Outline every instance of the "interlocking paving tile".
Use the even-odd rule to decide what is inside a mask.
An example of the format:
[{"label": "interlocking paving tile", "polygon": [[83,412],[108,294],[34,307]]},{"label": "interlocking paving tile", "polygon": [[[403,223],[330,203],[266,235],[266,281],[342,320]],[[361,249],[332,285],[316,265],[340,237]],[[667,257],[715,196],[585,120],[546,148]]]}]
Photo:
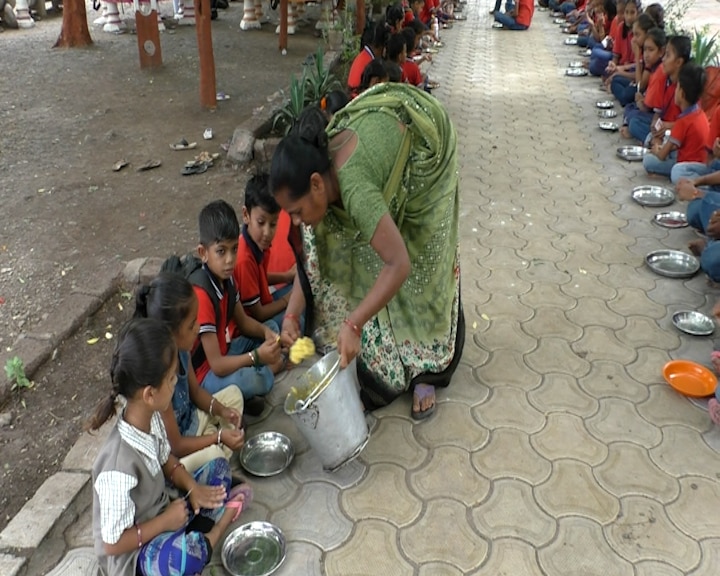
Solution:
[{"label": "interlocking paving tile", "polygon": [[696,566],[701,557],[699,544],[676,528],[669,520],[661,504],[646,497],[630,496],[621,500],[622,515],[612,524],[605,527],[605,534],[614,551],[631,562],[637,562],[641,560],[661,560],[685,572]]},{"label": "interlocking paving tile", "polygon": [[331,473],[324,470],[322,464],[314,451],[310,451],[295,458],[291,470],[292,474],[301,485],[307,482],[318,481],[322,481],[330,483],[342,489],[351,487],[357,485],[366,473],[366,466],[360,461],[356,459],[349,462],[337,471]]},{"label": "interlocking paving tile", "polygon": [[451,565],[439,562],[431,562],[433,563],[428,563],[421,566],[419,572],[419,576],[464,576],[464,573],[459,569]]},{"label": "interlocking paving tile", "polygon": [[720,504],[720,484],[717,479],[711,480],[700,477],[686,477],[680,479],[680,496],[666,507],[667,514],[677,527],[692,538],[697,540],[716,537],[720,536],[720,516],[714,513]]},{"label": "interlocking paving tile", "polygon": [[635,563],[635,571],[636,576],[683,576],[683,573],[676,568],[662,562],[650,561],[643,562]]},{"label": "interlocking paving tile", "polygon": [[584,331],[576,324],[571,321],[560,311],[553,307],[547,308],[543,307],[535,309],[535,313],[531,319],[522,323],[523,330],[530,335],[536,338],[555,337],[570,341],[574,341],[580,338]]},{"label": "interlocking paving tile", "polygon": [[702,558],[698,567],[689,574],[689,576],[712,576],[717,573],[717,568],[720,563],[720,539],[707,539],[700,543],[702,554]]},{"label": "interlocking paving tile", "polygon": [[478,571],[472,572],[470,576],[544,576],[539,567],[536,558],[535,547],[523,541],[512,538],[500,538],[493,540],[489,559]]},{"label": "interlocking paving tile", "polygon": [[531,436],[530,443],[541,455],[550,460],[557,460],[567,458],[572,458],[594,465],[599,464],[607,457],[607,447],[590,435],[584,427],[582,419],[574,415],[556,413],[548,415],[546,424],[542,431]]},{"label": "interlocking paving tile", "polygon": [[484,476],[494,480],[500,478],[518,478],[532,484],[537,484],[544,481],[549,475],[551,471],[551,463],[537,454],[531,447],[528,435],[519,430],[511,428],[500,428],[491,432],[490,441],[486,446],[472,454],[472,462],[475,469]]},{"label": "interlocking paving tile", "polygon": [[538,547],[543,545],[551,540],[555,533],[555,520],[539,508],[533,497],[531,486],[519,480],[511,479],[502,479],[493,482],[492,491],[488,500],[473,509],[472,514],[473,520],[480,534],[493,538],[502,537],[520,538]]},{"label": "interlocking paving tile", "polygon": [[573,460],[559,460],[553,463],[552,473],[547,481],[534,489],[535,497],[539,505],[547,512],[556,518],[569,515],[582,516],[592,519],[602,524],[612,521],[617,515],[619,511],[619,504],[617,499],[597,485],[593,476],[591,468],[587,464]]},{"label": "interlocking paving tile", "polygon": [[550,283],[563,284],[571,280],[571,276],[566,272],[560,269],[557,264],[547,261],[536,260],[523,261],[528,263],[528,268],[518,271],[518,276],[522,279],[531,282],[546,282]]},{"label": "interlocking paving tile", "polygon": [[607,443],[629,439],[645,447],[650,448],[660,443],[662,436],[659,428],[651,424],[645,419],[641,418],[632,403],[618,398],[606,398],[600,400],[600,410],[585,422],[588,431],[599,440]]},{"label": "interlocking paving tile", "polygon": [[[679,308],[701,308],[705,303],[705,297],[693,291],[687,290],[681,281],[674,279],[652,276],[655,283],[655,288],[647,291],[647,296],[653,301],[664,306],[675,305]],[[648,276],[653,272],[647,271]]]},{"label": "interlocking paving tile", "polygon": [[[520,278],[516,270],[506,269],[493,269],[489,277],[485,279],[481,282],[481,287],[491,293],[503,293],[507,295],[519,295],[527,293],[532,287],[531,283]],[[521,261],[517,256],[515,259],[519,265]]]},{"label": "interlocking paving tile", "polygon": [[[474,406],[484,402],[487,398],[489,394],[489,388],[480,382],[480,378],[474,374],[476,370],[461,360],[451,383],[448,387],[436,389],[436,395],[438,403],[447,402],[451,402],[464,403],[469,406]],[[410,414],[410,402],[408,399],[408,407],[405,413]]]},{"label": "interlocking paving tile", "polygon": [[467,520],[467,508],[454,500],[440,498],[428,502],[422,518],[411,526],[400,531],[400,544],[404,553],[417,564],[440,561],[450,563],[466,573],[479,566],[485,558],[488,550],[488,545],[485,539],[478,536],[473,530]]},{"label": "interlocking paving tile", "polygon": [[441,495],[456,499],[469,506],[473,506],[483,500],[489,491],[490,483],[473,468],[470,459],[470,453],[455,447],[442,447],[434,451],[429,462],[420,470],[410,473],[409,478],[410,485],[421,498],[428,500]]},{"label": "interlocking paving tile", "polygon": [[[61,561],[47,576],[79,576],[77,575],[89,576],[98,573],[99,569],[98,559],[92,547],[81,547],[69,551],[68,553]],[[2,567],[2,562],[0,558],[0,567]],[[10,572],[3,572],[4,575]]]},{"label": "interlocking paving tile", "polygon": [[[424,462],[428,451],[416,441],[412,429],[413,425],[409,421],[394,417],[380,418],[378,427],[371,436],[370,441],[360,457],[363,462],[370,464],[381,462],[397,464],[407,469],[414,469]],[[433,425],[440,414],[436,414],[431,421],[423,423]]]},{"label": "interlocking paving tile", "polygon": [[[370,467],[366,478],[357,486],[344,491],[341,497],[342,508],[353,521],[358,521],[365,518],[374,518],[390,522],[394,525],[400,527],[407,525],[414,521],[420,514],[422,507],[421,501],[409,490],[405,481],[406,472],[403,468],[390,464],[375,464]],[[437,496],[437,492],[430,497]]]},{"label": "interlocking paving tile", "polygon": [[581,417],[587,417],[597,412],[599,404],[597,400],[583,391],[577,384],[577,380],[566,374],[545,374],[542,385],[528,392],[528,399],[532,405],[545,414],[552,412],[568,412]]},{"label": "interlocking paving tile", "polygon": [[537,308],[543,306],[547,307],[550,306],[559,308],[565,310],[569,310],[577,305],[577,300],[566,295],[560,292],[555,284],[549,283],[538,282],[534,283],[531,291],[519,296],[519,300],[524,304],[533,308]]},{"label": "interlocking paving tile", "polygon": [[662,502],[669,502],[677,498],[680,488],[677,480],[659,468],[650,458],[646,449],[628,442],[617,442],[608,445],[608,458],[595,468],[594,472],[598,483],[611,493],[617,497],[642,494],[650,494],[656,499]]},{"label": "interlocking paving tile", "polygon": [[570,344],[565,340],[557,338],[544,338],[538,342],[538,348],[526,355],[525,360],[528,366],[540,374],[555,372],[565,373],[572,376],[581,377],[588,373],[591,366],[589,362],[585,360],[586,352],[580,355],[573,351]]},{"label": "interlocking paving tile", "polygon": [[[543,226],[532,226],[532,230],[534,234],[533,240],[523,247],[516,250],[517,255],[524,260],[528,261],[551,262],[558,263],[564,261],[567,254],[556,249],[550,241],[557,235],[554,232]],[[538,232],[545,229],[549,238],[538,238]],[[528,229],[533,223],[528,223]]]},{"label": "interlocking paving tile", "polygon": [[565,312],[565,316],[572,322],[579,327],[585,327],[593,325],[606,327],[615,330],[621,329],[626,323],[626,319],[622,316],[614,312],[609,309],[606,301],[598,298],[587,297],[579,300],[577,306],[572,309]]},{"label": "interlocking paving tile", "polygon": [[510,385],[527,390],[534,388],[541,384],[541,376],[528,367],[519,353],[511,349],[493,351],[489,361],[475,370],[481,382],[492,388],[499,386]]},{"label": "interlocking paving tile", "polygon": [[[285,416],[282,405],[274,408],[270,415],[266,417],[261,421],[251,426],[248,431],[248,439],[259,433],[269,431],[275,431],[283,433],[290,438],[293,444],[296,454],[300,454],[309,450],[309,444],[292,420]],[[289,377],[282,384],[286,384]],[[295,384],[293,380],[289,385]]]},{"label": "interlocking paving tile", "polygon": [[638,412],[647,420],[661,426],[677,424],[690,427],[700,432],[704,432],[713,426],[707,412],[698,408],[667,385],[663,383],[649,387],[649,398],[637,406]]},{"label": "interlocking paving tile", "polygon": [[604,537],[600,526],[591,520],[579,517],[569,517],[558,520],[558,529],[556,538],[547,546],[538,552],[539,562],[546,574],[554,576],[633,576],[633,568],[631,564],[616,554],[610,547]]},{"label": "interlocking paving tile", "polygon": [[281,474],[276,476],[264,478],[253,478],[252,481],[254,496],[254,501],[261,503],[274,510],[278,510],[287,505],[298,496],[302,489],[301,485],[294,481],[290,474]]},{"label": "interlocking paving tile", "polygon": [[339,489],[323,482],[305,483],[298,497],[291,504],[271,514],[271,521],[282,528],[288,540],[298,540],[311,543],[316,545],[324,550],[330,550],[340,545],[350,536],[354,524],[341,512],[339,504]]},{"label": "interlocking paving tile", "polygon": [[490,351],[494,351],[500,349],[510,349],[517,350],[521,352],[531,352],[536,346],[536,339],[530,336],[522,330],[520,323],[514,320],[502,319],[494,320],[491,318],[488,328],[481,334],[477,337],[482,347]]},{"label": "interlocking paving tile", "polygon": [[616,297],[607,303],[608,307],[613,311],[622,316],[628,316],[633,314],[637,314],[658,319],[664,317],[666,313],[666,308],[648,299],[645,291],[637,288],[625,288],[616,295]]},{"label": "interlocking paving tile", "polygon": [[508,295],[501,293],[492,294],[488,302],[484,305],[480,307],[481,313],[485,314],[492,319],[505,318],[515,320],[522,322],[528,320],[533,317],[533,309],[523,304],[517,295]]},{"label": "interlocking paving tile", "polygon": [[493,388],[488,401],[472,409],[473,416],[484,426],[490,429],[501,427],[508,427],[522,430],[527,433],[532,433],[541,430],[546,422],[543,415],[529,404],[524,390],[508,386]]},{"label": "interlocking paving tile", "polygon": [[287,546],[287,554],[285,560],[279,569],[275,573],[276,576],[293,576],[301,574],[304,576],[322,576],[322,551],[317,547],[307,543],[290,541]]},{"label": "interlocking paving tile", "polygon": [[637,359],[633,362],[626,366],[627,373],[634,379],[643,384],[648,385],[658,383],[663,381],[662,374],[662,368],[671,358],[668,352],[653,347],[637,348]]},{"label": "interlocking paving tile", "polygon": [[[588,274],[584,275],[573,276],[572,281],[560,286],[560,290],[565,294],[571,297],[578,299],[586,297],[595,297],[603,300],[608,301],[616,297],[617,293],[616,289],[609,286]],[[601,279],[607,277],[610,272],[606,273],[599,277]]]},{"label": "interlocking paving tile", "polygon": [[619,340],[628,346],[640,347],[645,346],[654,346],[663,349],[672,349],[677,348],[680,344],[680,339],[677,332],[661,328],[655,320],[650,318],[639,316],[629,316],[625,327],[617,331],[617,335]]},{"label": "interlocking paving tile", "polygon": [[616,361],[622,364],[627,364],[631,362],[636,358],[636,354],[635,350],[620,342],[615,335],[615,331],[603,326],[589,326],[585,328],[582,338],[574,342],[570,346],[575,353],[584,353],[586,358],[592,362],[599,360],[603,360]]},{"label": "interlocking paving tile", "polygon": [[337,550],[329,552],[326,556],[325,562],[326,574],[334,574],[346,576],[365,576],[369,574],[392,574],[412,576],[413,568],[403,557],[398,554],[396,547],[397,531],[391,524],[377,520],[370,519],[357,522],[354,533],[348,542]]},{"label": "interlocking paving tile", "polygon": [[[420,445],[427,447],[431,451],[443,446],[454,446],[470,452],[479,449],[487,443],[489,434],[487,429],[476,422],[472,417],[470,407],[463,403],[453,402],[445,402],[439,404],[435,416],[429,421],[413,427],[413,433]],[[423,454],[428,453],[423,449]],[[405,466],[409,469],[413,467]]]},{"label": "interlocking paving tile", "polygon": [[557,266],[562,270],[564,270],[573,275],[580,274],[588,274],[594,276],[601,276],[605,274],[609,271],[608,265],[597,261],[593,256],[577,252],[573,252],[566,255],[566,258]]}]

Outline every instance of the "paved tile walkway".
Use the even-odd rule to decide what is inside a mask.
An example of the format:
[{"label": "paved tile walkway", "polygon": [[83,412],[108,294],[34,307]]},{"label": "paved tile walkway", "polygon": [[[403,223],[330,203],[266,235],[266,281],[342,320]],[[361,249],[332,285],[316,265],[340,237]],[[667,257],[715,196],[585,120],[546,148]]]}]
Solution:
[{"label": "paved tile walkway", "polygon": [[[288,558],[277,574],[347,576],[387,575],[450,576],[465,574],[528,576],[712,576],[720,564],[720,433],[713,429],[701,401],[696,405],[669,390],[659,370],[671,358],[688,357],[707,363],[711,342],[679,335],[670,324],[671,313],[684,307],[708,311],[718,296],[701,276],[685,281],[661,279],[642,266],[645,252],[661,247],[682,248],[693,235],[689,230],[667,231],[650,224],[652,212],[629,202],[630,188],[646,181],[640,165],[622,163],[613,156],[618,136],[598,132],[594,103],[600,94],[597,80],[564,78],[563,66],[578,57],[576,48],[566,47],[547,13],[538,13],[532,29],[524,34],[490,30],[486,3],[468,6],[469,20],[445,34],[447,46],[437,57],[432,74],[443,83],[438,93],[457,122],[462,160],[462,252],[468,339],[463,360],[452,386],[440,393],[436,417],[419,425],[411,420],[409,398],[375,413],[372,439],[360,458],[335,474],[326,474],[280,406],[294,378],[291,374],[272,391],[273,413],[249,431],[279,430],[291,436],[299,453],[287,475],[255,481],[256,500],[241,520],[269,520],[282,527],[289,541]],[[91,563],[86,548],[70,554],[54,575],[86,574]],[[65,536],[71,548],[89,544],[89,515],[87,510]],[[206,574],[224,574],[218,554]]]}]

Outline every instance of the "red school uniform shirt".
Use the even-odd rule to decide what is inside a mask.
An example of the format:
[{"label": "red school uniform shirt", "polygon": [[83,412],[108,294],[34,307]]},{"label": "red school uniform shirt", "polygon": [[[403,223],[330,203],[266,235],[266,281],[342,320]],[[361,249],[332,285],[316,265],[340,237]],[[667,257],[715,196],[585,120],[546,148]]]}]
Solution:
[{"label": "red school uniform shirt", "polygon": [[418,65],[414,62],[410,60],[406,60],[402,66],[402,76],[401,81],[410,84],[414,86],[418,86],[422,85],[424,81],[423,76]]},{"label": "red school uniform shirt", "polygon": [[268,262],[269,250],[262,251],[250,236],[245,225],[242,232],[239,238],[237,258],[233,275],[235,283],[238,288],[240,302],[246,311],[253,305],[259,302],[263,305],[273,302],[272,296],[269,291],[268,276]]},{"label": "red school uniform shirt", "polygon": [[275,236],[267,258],[267,269],[268,273],[281,273],[286,272],[296,264],[296,258],[288,239],[291,225],[291,219],[289,215],[286,211],[282,210],[279,215]]},{"label": "red school uniform shirt", "polygon": [[709,124],[706,116],[697,103],[695,104],[682,112],[673,126],[670,137],[670,141],[675,144],[678,148],[677,162],[701,162],[703,163],[707,161],[707,143],[709,135]]},{"label": "red school uniform shirt", "polygon": [[677,84],[671,81],[666,75],[661,64],[652,75],[649,81],[645,97],[645,105],[659,115],[662,120],[668,122],[674,122],[679,116],[681,112],[680,108],[675,102],[675,91]]},{"label": "red school uniform shirt", "polygon": [[618,64],[621,65],[632,63],[635,61],[635,55],[632,42],[633,38],[632,31],[628,31],[627,36],[623,38],[624,23],[622,23],[617,26],[615,35],[613,38],[613,55],[619,56]]},{"label": "red school uniform shirt", "polygon": [[366,67],[375,57],[373,51],[366,45],[354,59],[349,72],[347,82],[351,97],[354,97],[358,95],[363,73]]},{"label": "red school uniform shirt", "polygon": [[529,27],[534,13],[534,0],[519,0],[517,7],[517,15],[515,19],[517,24]]},{"label": "red school uniform shirt", "polygon": [[716,139],[720,137],[720,107],[717,107],[714,112],[710,121],[709,126],[708,151],[712,153],[713,146]]},{"label": "red school uniform shirt", "polygon": [[[198,347],[202,346],[200,339],[201,334],[211,333],[216,334],[221,355],[226,355],[235,327],[233,322],[227,322],[229,295],[223,284],[219,282],[205,266],[205,272],[209,275],[211,284],[215,292],[215,296],[219,302],[219,308],[220,318],[216,317],[215,308],[209,294],[202,288],[198,286],[193,286],[199,304],[197,321],[200,326],[199,335],[192,350],[192,356],[195,357]],[[210,370],[209,362],[205,358],[200,365],[195,367],[197,382],[201,384],[204,378]],[[240,296],[235,292],[236,302]],[[230,282],[235,285],[231,278]]]},{"label": "red school uniform shirt", "polygon": [[427,25],[428,25],[434,12],[439,4],[439,0],[438,1],[436,6],[435,0],[425,0],[424,4],[419,14],[420,21]]}]

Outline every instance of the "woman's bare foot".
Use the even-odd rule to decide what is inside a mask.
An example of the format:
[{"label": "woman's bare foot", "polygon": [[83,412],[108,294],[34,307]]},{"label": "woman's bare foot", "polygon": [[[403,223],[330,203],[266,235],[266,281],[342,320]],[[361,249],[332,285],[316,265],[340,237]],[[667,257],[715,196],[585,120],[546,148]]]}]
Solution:
[{"label": "woman's bare foot", "polygon": [[717,374],[720,374],[720,351],[713,351],[711,354],[711,363],[713,367],[713,368]]},{"label": "woman's bare foot", "polygon": [[622,126],[620,130],[620,135],[625,139],[629,139],[632,137],[627,126]]},{"label": "woman's bare foot", "polygon": [[427,384],[418,384],[414,386],[413,395],[413,403],[411,417],[416,420],[421,420],[427,418],[432,415],[435,411],[436,406],[435,387]]},{"label": "woman's bare foot", "polygon": [[720,426],[720,402],[715,398],[711,398],[708,402],[708,410],[711,420],[718,426]]},{"label": "woman's bare foot", "polygon": [[697,239],[689,242],[688,245],[689,250],[696,256],[700,257],[706,246],[707,242],[703,239]]}]

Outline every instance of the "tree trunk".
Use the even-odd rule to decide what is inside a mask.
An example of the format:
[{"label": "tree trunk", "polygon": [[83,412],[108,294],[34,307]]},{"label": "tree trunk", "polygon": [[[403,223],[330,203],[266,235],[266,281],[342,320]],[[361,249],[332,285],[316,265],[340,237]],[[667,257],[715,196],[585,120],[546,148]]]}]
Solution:
[{"label": "tree trunk", "polygon": [[54,47],[62,47],[67,48],[88,46],[93,44],[88,27],[85,0],[63,0],[63,19],[60,35]]}]

